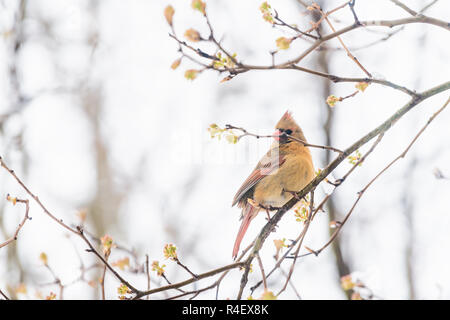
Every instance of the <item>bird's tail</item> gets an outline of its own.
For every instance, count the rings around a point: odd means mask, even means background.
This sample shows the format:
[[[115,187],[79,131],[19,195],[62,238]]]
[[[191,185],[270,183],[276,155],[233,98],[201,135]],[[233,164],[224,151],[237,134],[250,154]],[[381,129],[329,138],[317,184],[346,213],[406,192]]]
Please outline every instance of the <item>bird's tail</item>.
[[[252,220],[257,214],[259,210],[259,208],[255,208],[255,207],[247,203],[243,210],[243,219],[238,233],[234,244],[233,252],[232,256],[235,260],[238,254],[241,242]]]

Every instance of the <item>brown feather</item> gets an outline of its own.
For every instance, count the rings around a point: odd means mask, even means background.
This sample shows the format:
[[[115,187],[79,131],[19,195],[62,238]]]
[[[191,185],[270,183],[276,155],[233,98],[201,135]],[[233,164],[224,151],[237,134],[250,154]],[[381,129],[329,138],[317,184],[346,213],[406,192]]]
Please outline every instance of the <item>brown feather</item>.
[[[245,181],[234,197],[233,202],[233,207],[237,202],[242,211],[243,221],[237,236],[233,250],[233,258],[237,255],[241,241],[251,221],[257,214],[260,208],[252,206],[249,201],[265,207],[281,207],[294,197],[291,192],[297,192],[303,189],[314,177],[314,168],[309,148],[305,146],[301,143],[286,136],[279,136],[279,142],[275,141],[272,145],[268,153],[264,156],[250,175]],[[289,135],[306,142],[306,139],[301,129],[294,120],[290,112],[286,112],[275,127],[281,132],[291,131]]]
[[[284,163],[283,157],[279,155],[278,148],[271,148],[269,151],[257,165],[253,171],[250,175],[244,182],[240,188],[237,192],[233,200],[232,206],[241,201],[248,192],[254,190],[250,190],[259,182],[268,175],[272,174],[276,170]],[[247,199],[244,199],[245,203],[247,202]],[[241,203],[238,207],[242,207]]]

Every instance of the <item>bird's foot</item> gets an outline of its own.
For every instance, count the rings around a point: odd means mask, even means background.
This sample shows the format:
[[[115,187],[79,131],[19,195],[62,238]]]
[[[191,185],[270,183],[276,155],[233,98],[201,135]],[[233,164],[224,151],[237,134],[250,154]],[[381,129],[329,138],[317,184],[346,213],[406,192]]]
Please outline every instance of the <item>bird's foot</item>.
[[[272,211],[281,209],[281,207],[274,207],[270,205],[268,206],[259,206],[262,208],[266,211],[266,221],[270,222],[273,219],[270,216],[270,212],[268,211]],[[276,223],[272,228],[271,232],[276,232],[276,228],[278,228],[278,226]]]
[[[267,221],[270,221],[271,217],[270,216],[269,210],[265,210],[267,215],[266,218]]]
[[[260,204],[258,204],[258,208],[260,208],[264,210],[265,210],[266,214],[266,220],[269,221],[271,220],[270,214],[269,209],[270,211],[269,207],[266,207]]]
[[[287,193],[291,194],[297,201],[300,201],[302,198],[299,197],[296,191],[293,191],[287,190],[283,188],[282,190],[283,194],[284,192]]]
[[[266,206],[259,203],[252,199],[247,199],[247,202],[254,207],[257,208],[265,210],[266,214],[267,214],[266,219],[268,221],[272,220],[271,219],[270,215],[270,211],[276,211],[282,208],[280,207],[275,207],[271,205]]]
[[[247,202],[254,207],[257,208],[265,210],[266,212],[271,211],[275,211],[281,209],[281,207],[275,207],[271,205],[264,205],[259,203],[252,199],[247,199]]]

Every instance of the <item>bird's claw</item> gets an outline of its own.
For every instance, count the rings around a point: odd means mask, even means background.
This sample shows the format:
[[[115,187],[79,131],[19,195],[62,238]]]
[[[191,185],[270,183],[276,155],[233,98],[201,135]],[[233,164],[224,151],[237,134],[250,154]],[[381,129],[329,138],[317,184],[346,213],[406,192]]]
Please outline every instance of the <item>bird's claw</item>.
[[[293,191],[287,190],[283,188],[282,191],[284,193],[288,193],[292,195],[297,201],[300,201],[301,199],[301,197],[299,197],[296,191]]]

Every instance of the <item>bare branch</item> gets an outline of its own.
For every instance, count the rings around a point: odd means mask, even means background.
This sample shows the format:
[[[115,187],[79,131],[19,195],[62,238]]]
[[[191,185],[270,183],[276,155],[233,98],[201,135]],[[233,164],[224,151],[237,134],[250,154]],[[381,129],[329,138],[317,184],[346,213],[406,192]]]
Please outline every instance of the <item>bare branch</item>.
[[[22,220],[19,224],[14,233],[9,239],[2,243],[0,243],[0,248],[4,247],[11,243],[11,242],[16,241],[19,233],[23,226],[25,225],[26,221],[31,219],[29,216],[29,200],[26,200],[14,198],[14,202],[24,203],[25,205],[25,212],[24,216]],[[10,195],[8,194],[6,199],[10,199]]]
[[[2,292],[4,291],[0,290],[0,295],[6,300],[10,300],[6,294]]]
[[[185,286],[201,279],[207,278],[219,273],[232,269],[239,268],[244,266],[245,262],[235,262],[237,263],[230,264],[213,270],[202,274],[198,274],[197,278],[192,278],[184,281],[169,285],[138,293],[133,299],[138,299],[144,296],[164,291],[172,289],[176,289]]]
[[[410,14],[410,15],[415,16],[417,15],[417,12],[408,7],[403,3],[397,0],[389,0],[392,2],[403,9],[404,10]]]

